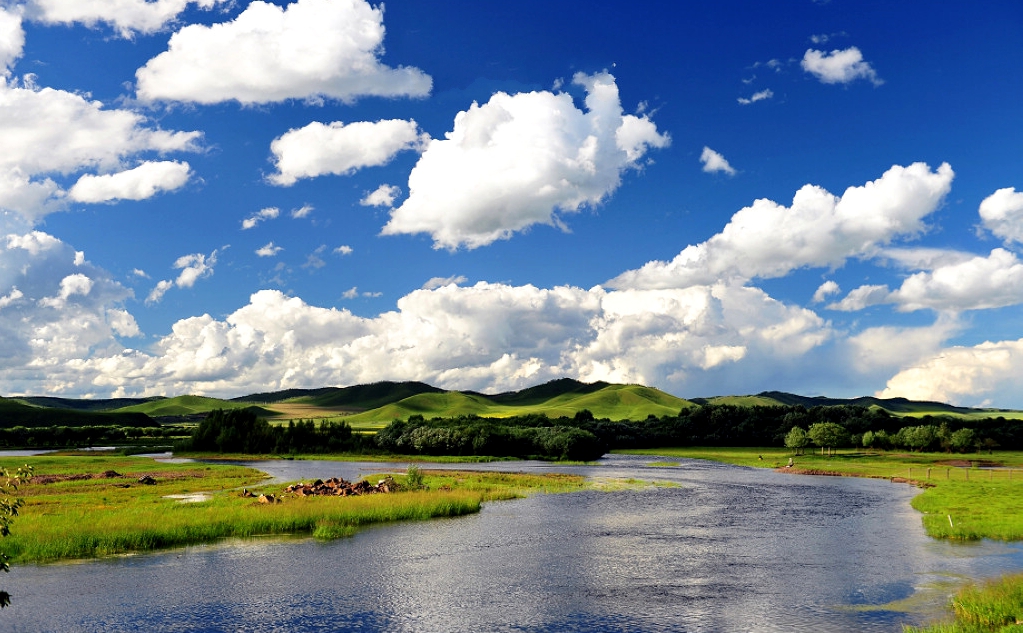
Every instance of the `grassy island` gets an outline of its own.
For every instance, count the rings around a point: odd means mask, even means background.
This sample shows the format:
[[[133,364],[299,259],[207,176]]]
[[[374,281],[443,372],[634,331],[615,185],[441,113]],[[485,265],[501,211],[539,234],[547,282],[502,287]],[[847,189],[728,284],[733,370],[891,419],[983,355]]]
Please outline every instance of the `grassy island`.
[[[479,511],[485,501],[519,497],[531,493],[579,490],[586,484],[578,476],[421,470],[410,483],[408,474],[394,476],[398,492],[345,497],[327,496],[300,497],[283,493],[287,484],[269,484],[264,473],[240,466],[194,463],[160,463],[148,458],[101,456],[92,457],[40,456],[19,459],[16,465],[27,464],[33,467],[33,478],[17,492],[26,501],[3,547],[14,562],[42,562],[90,558],[210,542],[224,538],[269,535],[307,535],[325,539],[350,535],[361,526],[373,523],[457,516]],[[259,495],[273,495],[279,503],[260,502]],[[368,478],[374,483],[385,475]]]

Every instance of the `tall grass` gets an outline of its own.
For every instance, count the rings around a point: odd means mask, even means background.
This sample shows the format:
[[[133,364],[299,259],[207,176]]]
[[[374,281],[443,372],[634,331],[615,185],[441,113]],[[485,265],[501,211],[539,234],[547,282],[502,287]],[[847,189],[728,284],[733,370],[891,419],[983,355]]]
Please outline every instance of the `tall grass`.
[[[333,539],[351,534],[360,527],[373,523],[458,516],[478,511],[485,500],[514,498],[532,492],[574,490],[583,486],[583,477],[444,471],[424,471],[421,480],[422,490],[352,497],[286,497],[283,503],[261,504],[254,498],[241,496],[241,488],[280,495],[284,485],[265,486],[265,475],[253,469],[225,465],[165,464],[143,458],[121,457],[35,457],[22,460],[34,466],[36,476],[61,475],[65,480],[25,484],[18,493],[27,500],[3,547],[15,562],[79,559],[202,543],[226,538],[291,534]],[[167,496],[205,492],[209,500],[198,503],[182,503]],[[68,476],[115,471],[121,476],[74,480]],[[158,481],[155,485],[139,485],[137,478],[148,473]]]
[[[960,590],[952,600],[953,621],[946,623],[938,623],[924,628],[905,627],[906,633],[1006,633],[1023,631],[1023,575],[1012,575],[978,585],[973,583]]]

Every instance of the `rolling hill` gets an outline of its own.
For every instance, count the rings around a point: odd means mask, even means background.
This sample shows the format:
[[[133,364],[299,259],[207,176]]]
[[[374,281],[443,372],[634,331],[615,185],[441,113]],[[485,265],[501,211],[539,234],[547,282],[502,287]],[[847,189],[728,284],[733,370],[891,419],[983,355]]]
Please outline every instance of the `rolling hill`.
[[[726,396],[693,399],[697,404],[728,404],[738,406],[803,406],[809,409],[816,406],[860,406],[883,409],[896,416],[903,417],[916,417],[927,415],[969,418],[997,417],[1016,418],[1023,417],[1023,412],[999,409],[981,409],[961,407],[935,401],[914,401],[903,398],[895,398],[887,399],[867,396],[863,397],[844,399],[819,396],[811,397],[776,391],[766,391],[755,395],[745,396]]]
[[[59,426],[75,427],[88,426],[108,426],[141,427],[155,426],[155,422],[146,414],[135,412],[107,412],[80,410],[72,408],[50,408],[27,404],[14,399],[0,398],[0,428]]]
[[[113,412],[126,413],[142,413],[151,417],[171,417],[190,416],[207,413],[216,409],[234,409],[253,408],[260,416],[273,415],[273,411],[257,407],[245,402],[238,402],[200,396],[187,395],[170,398],[164,398],[117,409]]]
[[[129,398],[99,400],[46,397],[0,398],[0,428],[11,426],[152,425],[154,420],[195,419],[215,409],[252,408],[259,416],[280,421],[291,419],[343,419],[364,432],[381,428],[391,421],[421,414],[425,418],[473,415],[498,418],[541,413],[551,418],[570,417],[585,409],[596,417],[614,420],[641,420],[651,416],[676,415],[681,409],[705,404],[744,406],[801,406],[805,407],[851,405],[881,408],[896,416],[944,415],[972,419],[1001,417],[1023,419],[1022,411],[965,408],[942,403],[865,397],[847,399],[803,396],[779,391],[766,391],[755,395],[723,396],[685,400],[650,387],[599,382],[589,383],[563,378],[517,391],[489,394],[467,391],[446,391],[421,382],[383,382],[339,388],[291,389],[253,394],[226,400],[201,396]]]
[[[596,417],[614,420],[643,419],[649,416],[675,415],[683,407],[694,406],[690,402],[651,388],[635,385],[614,385],[606,383],[585,383],[568,379],[562,379],[518,392],[508,392],[491,396],[474,392],[435,392],[418,394],[381,407],[344,418],[354,424],[373,422],[388,422],[394,419],[406,419],[412,415],[421,415],[426,418],[439,417],[451,417],[473,414],[483,417],[508,417],[517,415],[544,414],[550,417],[574,416],[579,411],[588,410]]]

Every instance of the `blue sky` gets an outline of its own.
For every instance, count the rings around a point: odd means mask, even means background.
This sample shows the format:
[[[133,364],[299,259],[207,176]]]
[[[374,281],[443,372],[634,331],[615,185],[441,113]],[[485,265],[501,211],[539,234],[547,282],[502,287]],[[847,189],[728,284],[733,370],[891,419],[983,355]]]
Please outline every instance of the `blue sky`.
[[[1022,407],[1023,343],[1023,134],[1019,112],[1023,83],[1023,9],[1017,2],[831,2],[594,3],[525,1],[513,3],[310,0],[274,3],[212,0],[0,0],[0,393],[98,397],[196,393],[224,396],[295,387],[340,386],[384,380],[421,380],[446,388],[498,392],[561,378],[644,383],[684,397],[785,390],[809,395],[910,397],[974,405]]]

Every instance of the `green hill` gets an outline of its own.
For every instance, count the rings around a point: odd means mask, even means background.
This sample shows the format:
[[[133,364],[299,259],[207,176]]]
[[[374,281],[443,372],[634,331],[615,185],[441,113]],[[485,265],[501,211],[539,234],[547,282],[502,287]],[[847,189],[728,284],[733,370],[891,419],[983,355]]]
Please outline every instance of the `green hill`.
[[[153,417],[187,416],[206,413],[218,409],[230,410],[248,408],[253,406],[247,403],[224,400],[200,396],[186,395],[152,401],[118,409],[117,412],[138,412]],[[270,411],[256,407],[256,412],[262,416]]]
[[[273,392],[262,392],[239,397],[231,398],[230,401],[235,402],[258,404],[270,404],[290,400],[297,400],[306,398],[310,398],[338,391],[337,387],[323,387],[325,388],[307,389],[289,389]]]
[[[87,411],[64,408],[48,408],[27,404],[14,399],[0,398],[0,428],[56,426],[78,427],[85,426],[110,426],[141,427],[156,426],[155,422],[146,414],[137,412],[109,412]]]
[[[599,381],[594,383],[584,383],[570,378],[561,378],[539,385],[518,391],[502,393],[486,397],[494,403],[512,406],[526,406],[543,404],[556,398],[571,395],[587,395],[608,387],[609,383]]]
[[[77,399],[41,396],[20,397],[16,400],[38,407],[86,411],[110,411],[164,399],[160,396],[141,398],[90,399]]]
[[[573,417],[578,411],[589,410],[595,417],[615,420],[644,419],[649,416],[676,415],[683,407],[694,406],[687,401],[652,388],[633,385],[590,384],[563,379],[518,392],[509,392],[490,396],[474,392],[448,392],[419,394],[390,404],[344,418],[351,423],[386,422],[395,419],[406,419],[413,415],[421,415],[425,418],[439,417],[443,418],[474,414],[483,417],[503,418],[517,415],[544,414],[550,417]]]
[[[342,388],[300,389],[292,389],[276,392],[255,394],[232,399],[232,402],[267,404],[286,401],[298,404],[308,404],[328,408],[346,409],[356,411],[363,411],[380,407],[400,401],[407,398],[426,393],[443,393],[443,390],[421,382],[402,382],[382,381],[364,385],[356,385]]]
[[[821,397],[809,397],[786,393],[770,391],[761,393],[758,397],[764,397],[772,399],[781,404],[793,406],[801,405],[810,408],[816,406],[836,406],[840,405],[853,406],[878,407],[896,415],[906,416],[923,415],[947,415],[975,417],[979,412],[997,416],[989,410],[966,408],[933,401],[912,401],[905,398],[895,398],[887,399],[868,396],[848,399],[844,399]]]

